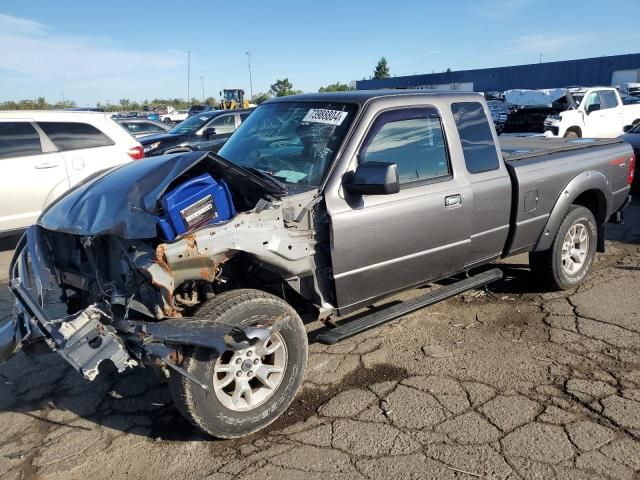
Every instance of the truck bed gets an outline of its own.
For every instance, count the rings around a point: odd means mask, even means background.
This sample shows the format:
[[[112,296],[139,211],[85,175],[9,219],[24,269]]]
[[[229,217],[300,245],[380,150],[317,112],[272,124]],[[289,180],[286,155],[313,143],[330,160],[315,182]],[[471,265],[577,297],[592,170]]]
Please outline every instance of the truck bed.
[[[540,137],[518,137],[500,136],[500,146],[513,184],[512,211],[511,218],[512,234],[505,251],[510,255],[530,250],[541,237],[560,194],[565,192],[570,181],[577,176],[583,173],[593,180],[599,177],[603,180],[602,191],[610,195],[608,204],[610,209],[599,221],[603,222],[621,205],[628,194],[627,177],[627,169],[623,166],[632,152],[627,144],[617,139],[580,139],[568,141],[563,139]]]
[[[499,137],[500,146],[504,160],[508,162],[512,162],[546,155],[577,150],[584,150],[618,143],[622,140],[614,139],[598,139],[582,138],[571,140],[567,140],[560,138],[549,138],[542,136],[530,136],[524,137],[503,135]]]

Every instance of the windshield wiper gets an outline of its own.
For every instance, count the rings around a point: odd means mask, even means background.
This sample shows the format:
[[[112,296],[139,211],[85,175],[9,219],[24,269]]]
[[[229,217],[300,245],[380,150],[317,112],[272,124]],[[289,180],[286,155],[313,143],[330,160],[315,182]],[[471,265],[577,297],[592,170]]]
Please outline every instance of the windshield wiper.
[[[268,173],[260,169],[254,167],[250,167],[244,166],[244,168],[256,174],[262,178],[270,182],[277,187],[281,189],[287,189],[286,185],[278,180]]]

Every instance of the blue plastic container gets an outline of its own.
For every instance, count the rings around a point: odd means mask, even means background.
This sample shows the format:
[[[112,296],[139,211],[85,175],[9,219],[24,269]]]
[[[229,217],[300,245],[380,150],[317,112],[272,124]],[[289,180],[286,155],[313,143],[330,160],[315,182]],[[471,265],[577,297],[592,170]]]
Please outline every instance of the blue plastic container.
[[[227,184],[222,180],[216,180],[208,174],[204,174],[187,181],[164,195],[161,200],[161,204],[166,214],[158,219],[158,224],[162,233],[167,240],[172,240],[180,235],[208,224],[219,223],[229,220],[236,214]]]

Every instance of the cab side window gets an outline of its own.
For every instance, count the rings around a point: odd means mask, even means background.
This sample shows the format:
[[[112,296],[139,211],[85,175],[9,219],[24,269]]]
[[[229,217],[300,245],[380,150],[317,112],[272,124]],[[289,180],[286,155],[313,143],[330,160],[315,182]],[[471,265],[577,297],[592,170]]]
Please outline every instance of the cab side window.
[[[28,122],[0,122],[0,159],[20,157],[35,155],[42,153],[41,141],[38,133],[32,125]]]
[[[597,92],[591,92],[588,96],[585,101],[585,111],[588,112],[599,110],[602,108],[600,94]]]
[[[500,163],[490,126],[482,104],[478,102],[461,102],[450,105],[460,139],[465,161],[466,168],[469,173],[475,174],[499,169]]]
[[[397,166],[400,184],[406,188],[430,180],[449,177],[451,173],[450,165],[441,122],[438,112],[433,108],[416,108],[396,110],[385,112],[378,116],[374,122],[361,150],[359,156],[359,163],[374,162],[395,163]]]
[[[213,119],[206,127],[213,127],[216,129],[216,133],[219,134],[231,133],[236,130],[235,123],[235,114],[230,114],[226,115],[221,115]]]
[[[618,105],[618,98],[615,92],[610,90],[606,90],[599,93],[603,104],[602,109],[616,108]]]

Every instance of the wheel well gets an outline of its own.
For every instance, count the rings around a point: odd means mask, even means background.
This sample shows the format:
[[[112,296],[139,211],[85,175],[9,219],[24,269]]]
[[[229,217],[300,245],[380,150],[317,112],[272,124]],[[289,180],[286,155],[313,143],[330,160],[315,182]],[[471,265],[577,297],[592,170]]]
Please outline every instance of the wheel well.
[[[597,242],[596,251],[604,254],[605,248],[605,227],[607,211],[606,199],[600,190],[591,189],[593,190],[588,190],[579,195],[573,202],[574,205],[580,205],[590,210],[596,219],[597,229]]]
[[[575,132],[581,139],[582,135],[581,128],[577,126],[568,127],[565,133],[566,135],[566,132]]]
[[[600,190],[592,189],[580,194],[572,203],[575,205],[583,206],[589,209],[593,214],[598,225],[603,225],[606,221],[606,213],[607,209],[605,196]]]

